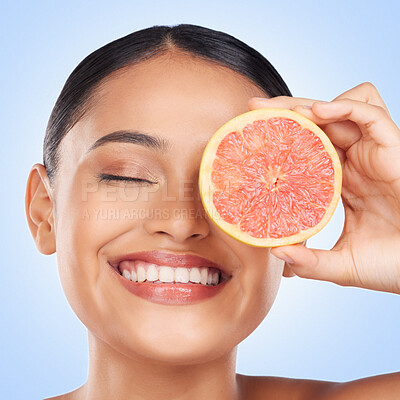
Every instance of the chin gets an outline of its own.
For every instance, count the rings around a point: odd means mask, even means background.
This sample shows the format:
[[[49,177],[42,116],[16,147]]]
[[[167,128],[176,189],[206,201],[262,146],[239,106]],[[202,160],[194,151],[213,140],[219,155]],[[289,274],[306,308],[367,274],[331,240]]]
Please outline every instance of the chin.
[[[144,359],[174,365],[181,365],[198,364],[216,359],[226,353],[228,353],[236,346],[232,332],[228,337],[226,332],[219,332],[218,327],[208,324],[187,327],[183,324],[164,324],[163,330],[159,324],[153,324],[149,321],[143,321],[135,326],[135,329],[126,330],[124,335],[116,330],[108,329],[109,332],[101,331],[102,339],[114,348],[114,349],[132,359]]]
[[[140,356],[157,362],[175,365],[187,365],[200,364],[205,362],[209,362],[232,350],[234,348],[227,346],[221,347],[221,343],[208,341],[204,342],[193,342],[189,341],[187,342],[167,341],[165,339],[156,344],[152,343],[146,343],[146,345],[140,347],[140,351],[136,351]],[[133,351],[137,350],[136,346],[133,350]]]

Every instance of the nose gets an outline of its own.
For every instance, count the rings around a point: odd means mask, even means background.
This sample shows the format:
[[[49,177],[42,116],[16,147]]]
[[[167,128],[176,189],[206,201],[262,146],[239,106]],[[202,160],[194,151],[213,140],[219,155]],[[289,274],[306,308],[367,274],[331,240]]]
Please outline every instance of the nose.
[[[182,198],[182,194],[174,193],[164,197],[158,203],[152,205],[153,209],[149,216],[144,222],[143,226],[146,232],[153,237],[166,238],[180,244],[201,240],[208,236],[210,229],[208,220],[198,192],[198,187],[196,184],[196,193],[191,193]]]

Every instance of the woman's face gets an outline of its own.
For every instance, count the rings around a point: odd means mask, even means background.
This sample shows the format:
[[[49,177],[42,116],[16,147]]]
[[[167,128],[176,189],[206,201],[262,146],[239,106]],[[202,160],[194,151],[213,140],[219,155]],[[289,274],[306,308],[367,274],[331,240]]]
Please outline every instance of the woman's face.
[[[96,92],[88,112],[65,137],[61,144],[61,161],[54,187],[54,222],[59,273],[68,301],[80,319],[95,336],[128,357],[143,357],[179,364],[210,360],[229,351],[252,332],[267,314],[276,296],[283,268],[283,263],[271,255],[269,249],[250,247],[231,238],[217,228],[205,215],[199,196],[197,182],[202,152],[214,132],[228,120],[248,110],[247,101],[251,96],[266,96],[263,92],[245,78],[228,69],[177,53],[158,57],[121,71],[108,78]],[[145,289],[138,295],[129,291],[110,264],[130,253],[154,251],[177,255],[173,260],[184,265],[180,255],[197,255],[220,265],[228,276],[221,290],[209,289],[215,293],[212,297],[182,297],[175,302],[170,291],[170,303],[163,299],[164,293],[150,290],[151,296],[146,292],[145,285],[158,285],[150,282],[130,283]],[[131,142],[119,141],[103,142],[91,148],[98,139],[117,131],[141,132],[161,139],[156,147],[151,139],[143,143],[131,135]],[[148,182],[98,181],[101,174],[139,178]],[[167,265],[171,259],[162,255],[156,267]],[[128,267],[141,265],[132,261]]]

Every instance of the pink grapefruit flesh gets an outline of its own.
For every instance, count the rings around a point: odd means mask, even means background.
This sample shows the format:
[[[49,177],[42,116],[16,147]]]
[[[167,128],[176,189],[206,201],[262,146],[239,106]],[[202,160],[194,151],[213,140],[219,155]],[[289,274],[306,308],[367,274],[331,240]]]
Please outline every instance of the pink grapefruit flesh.
[[[341,191],[342,173],[340,161],[335,149],[326,134],[314,123],[299,113],[285,109],[258,109],[240,115],[223,125],[213,136],[205,148],[200,167],[199,182],[200,194],[205,210],[214,223],[226,233],[238,240],[253,246],[272,247],[291,244],[300,242],[319,232],[329,221],[338,203]]]

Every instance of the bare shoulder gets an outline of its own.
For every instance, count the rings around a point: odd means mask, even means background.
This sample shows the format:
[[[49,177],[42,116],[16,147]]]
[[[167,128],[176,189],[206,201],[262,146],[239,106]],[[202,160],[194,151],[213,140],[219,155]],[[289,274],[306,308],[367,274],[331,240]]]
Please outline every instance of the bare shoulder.
[[[82,391],[83,386],[79,388],[69,393],[62,394],[58,396],[53,397],[44,399],[45,400],[77,400]]]
[[[68,393],[64,394],[57,396],[49,398],[43,399],[46,400],[73,400],[73,397],[71,397],[71,393]]]
[[[276,400],[316,400],[329,391],[337,383],[333,382],[303,379],[286,378],[282,377],[252,376],[237,374],[237,381],[241,386],[243,395],[246,400],[259,400],[269,398]]]
[[[43,399],[46,400],[69,400],[68,394],[64,394],[62,395],[61,395],[49,398]]]
[[[390,373],[341,383],[337,382],[275,377],[249,376],[237,374],[237,379],[243,389],[246,400],[256,400],[268,398],[276,400],[352,400],[356,399],[371,400],[396,400],[400,399],[400,373]]]
[[[400,372],[379,375],[336,384],[325,396],[320,399],[323,400],[350,400],[354,399],[373,400],[379,399],[380,400],[396,400],[400,399]]]

